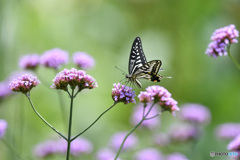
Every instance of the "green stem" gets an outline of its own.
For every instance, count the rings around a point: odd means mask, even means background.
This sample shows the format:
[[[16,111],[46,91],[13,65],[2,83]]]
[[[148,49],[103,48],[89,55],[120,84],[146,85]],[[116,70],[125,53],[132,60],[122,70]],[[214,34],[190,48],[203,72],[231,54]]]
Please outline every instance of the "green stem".
[[[230,50],[230,45],[229,45],[227,50],[228,52],[228,54],[231,59],[234,63],[236,67],[240,70],[240,65],[236,59],[231,55]]]
[[[84,133],[94,125],[102,116],[117,104],[118,103],[115,103],[111,106],[98,116],[98,118],[93,122],[84,130],[73,138],[70,140],[72,141]]]
[[[66,160],[69,160],[70,153],[71,141],[71,134],[72,120],[72,115],[73,105],[74,93],[74,89],[72,89],[71,99],[70,108],[69,119],[68,134],[67,144],[68,143],[67,149],[67,153]]]
[[[54,131],[58,134],[63,138],[66,140],[67,140],[67,138],[57,130],[50,124],[38,113],[33,104],[30,98],[31,97],[26,94],[26,96],[28,99],[34,111],[42,121],[46,124]]]
[[[132,129],[125,137],[116,155],[114,159],[114,160],[118,160],[117,159],[122,149],[125,142],[130,135],[139,127],[146,118],[150,112],[153,107],[155,103],[154,102],[148,111],[143,117],[141,121],[133,128]],[[145,104],[144,108],[145,110],[145,106],[146,106]]]

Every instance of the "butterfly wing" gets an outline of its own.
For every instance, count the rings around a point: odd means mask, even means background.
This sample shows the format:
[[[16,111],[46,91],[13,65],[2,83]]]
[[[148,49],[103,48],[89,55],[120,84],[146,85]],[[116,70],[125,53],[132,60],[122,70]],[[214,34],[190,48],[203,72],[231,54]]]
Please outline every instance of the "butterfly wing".
[[[142,66],[138,68],[135,72],[133,76],[134,76],[135,79],[142,79],[140,78],[147,79],[153,81],[157,81],[159,82],[162,77],[163,76],[158,75],[158,72],[162,64],[163,63],[159,60],[154,60],[149,62],[148,62]]]
[[[129,75],[133,75],[138,69],[140,67],[146,64],[147,63],[146,58],[143,51],[142,46],[141,40],[140,37],[136,37],[133,43],[131,50],[129,61],[128,72],[129,70]]]

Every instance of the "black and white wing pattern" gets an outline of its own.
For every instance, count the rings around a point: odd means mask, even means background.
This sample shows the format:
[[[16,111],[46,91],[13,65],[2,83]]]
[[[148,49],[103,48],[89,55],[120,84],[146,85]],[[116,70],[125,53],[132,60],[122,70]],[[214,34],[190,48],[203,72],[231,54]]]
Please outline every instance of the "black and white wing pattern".
[[[140,88],[142,88],[142,86],[139,80],[137,79],[147,79],[147,80],[160,82],[160,81],[162,78],[162,76],[158,75],[158,72],[162,64],[163,63],[159,60],[153,60],[149,62],[147,62],[142,48],[142,45],[140,37],[137,37],[134,41],[132,47],[129,60],[129,66],[128,71],[129,69],[129,75],[126,75],[127,80],[135,84]]]
[[[142,45],[140,37],[136,37],[133,43],[130,54],[129,61],[128,72],[129,70],[129,75],[133,75],[136,70],[140,67],[147,63],[142,47]]]
[[[138,68],[134,74],[134,77],[137,79],[142,79],[140,78],[146,79],[152,81],[156,82],[154,81],[160,82],[160,81],[162,77],[163,76],[158,75],[158,72],[162,64],[163,63],[159,60],[153,60],[149,62],[148,62],[144,65]]]

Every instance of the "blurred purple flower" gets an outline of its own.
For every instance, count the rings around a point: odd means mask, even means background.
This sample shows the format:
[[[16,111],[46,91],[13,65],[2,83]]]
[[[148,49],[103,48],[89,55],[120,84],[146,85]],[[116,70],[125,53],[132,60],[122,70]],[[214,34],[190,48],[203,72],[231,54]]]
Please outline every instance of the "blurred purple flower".
[[[180,153],[174,152],[176,153],[173,153],[167,156],[166,160],[188,160],[188,158],[184,155]]]
[[[215,131],[216,134],[218,138],[225,139],[232,139],[236,137],[236,136],[240,134],[240,123],[225,123],[223,124],[222,124],[218,126],[217,127]]]
[[[178,124],[171,126],[171,127],[169,131],[169,135],[171,139],[171,141],[178,142],[184,142],[192,140],[198,138],[200,134],[200,130],[194,125],[190,124]]]
[[[239,41],[235,38],[239,37],[239,32],[235,29],[235,25],[231,24],[231,25],[215,30],[215,31],[211,37],[212,42],[209,45],[205,53],[210,56],[212,56],[215,58],[218,56],[225,56],[227,55],[227,51],[226,48],[230,46],[229,45],[233,43],[237,43]]]
[[[138,96],[139,100],[144,103],[149,102],[151,100],[152,100],[156,103],[159,103],[162,109],[162,111],[169,111],[174,115],[175,115],[175,111],[179,111],[180,110],[177,105],[177,101],[176,101],[171,97],[171,93],[166,89],[163,87],[155,85],[151,86],[150,85],[147,89],[146,87],[146,92],[141,92]]]
[[[57,74],[53,80],[54,83],[52,84],[51,88],[56,89],[68,90],[68,84],[73,90],[77,85],[79,90],[88,89],[92,89],[98,87],[97,83],[95,79],[89,75],[87,75],[85,71],[81,70],[78,70],[74,68],[70,69],[72,70],[65,69]]]
[[[208,108],[200,104],[191,103],[187,103],[181,107],[181,112],[179,114],[180,119],[187,121],[188,121],[200,124],[207,124],[209,123],[211,118],[211,114]]]
[[[75,139],[75,140],[71,142],[70,153],[74,156],[78,156],[82,154],[88,154],[92,152],[93,148],[92,143],[88,140],[84,138],[79,138]],[[57,142],[57,143],[59,147],[58,152],[58,153],[65,154],[67,153],[67,142],[64,140],[62,139]]]
[[[59,48],[56,48],[49,50],[45,52],[44,53],[41,57],[41,64],[45,66],[46,67],[57,69],[61,67],[61,65],[66,64],[68,61],[68,52],[60,49]]]
[[[153,137],[153,140],[156,145],[161,146],[163,147],[168,145],[170,143],[170,139],[168,135],[163,133],[157,133],[159,134],[155,134]]]
[[[95,61],[93,57],[86,53],[82,52],[76,52],[75,54],[74,52],[73,59],[74,64],[83,69],[89,69],[93,67],[95,63]]]
[[[12,93],[12,92],[9,87],[7,82],[3,81],[4,82],[0,82],[0,100],[3,99]]]
[[[162,155],[157,149],[153,148],[145,148],[147,149],[143,149],[137,152],[134,157],[134,160],[162,160],[164,159]]]
[[[237,136],[236,136],[234,140],[233,140],[228,144],[227,149],[231,151],[240,151],[240,134]]]
[[[129,132],[124,132],[124,131],[122,132],[118,132],[113,135],[110,140],[110,145],[114,148],[112,149],[118,150],[120,147],[125,137],[128,133]],[[133,148],[137,145],[138,141],[137,137],[133,134],[131,134],[127,139],[124,144],[123,149],[124,150],[128,150]]]
[[[67,152],[67,143],[65,140],[61,139],[59,140],[49,140],[41,143],[35,146],[34,151],[33,149],[33,154],[37,157],[43,158],[50,155],[59,154],[64,154],[64,156]],[[79,139],[75,139],[71,144],[70,151],[71,155],[76,156],[78,156],[82,154],[89,154],[93,149],[91,142],[86,139],[82,138],[77,138]]]
[[[14,79],[9,83],[9,87],[12,91],[17,92],[21,92],[25,94],[31,90],[32,88],[37,86],[40,82],[37,78],[38,77],[33,76],[29,74],[26,74],[21,76],[16,79]]]
[[[51,155],[58,153],[59,149],[59,147],[56,141],[50,140],[48,141],[46,141],[39,144],[34,147],[33,153],[36,157],[43,158],[48,156]]]
[[[3,137],[6,132],[7,126],[8,126],[6,121],[1,119],[0,120],[0,139]]]
[[[96,160],[114,160],[114,159],[116,155],[116,153],[110,149],[106,148],[99,150],[96,155]],[[121,160],[119,158],[116,160]]]
[[[133,112],[131,119],[131,123],[135,126],[136,125],[142,120],[143,116],[143,111],[144,107],[142,103],[141,103],[137,105],[136,105]],[[159,126],[160,126],[160,119],[159,117],[155,117],[155,118],[147,120],[144,120],[141,125],[143,127],[145,127],[151,129],[155,128]],[[147,117],[148,118],[150,118],[158,114],[159,114],[159,112],[158,108],[154,107],[153,107]],[[152,104],[153,103],[148,103],[148,104],[145,108],[145,115],[147,111],[148,112]]]
[[[117,84],[115,84],[117,83],[113,84],[114,88],[112,88],[112,97],[115,102],[123,102],[125,104],[132,103],[136,103],[135,99],[133,98],[136,96],[134,91],[133,91],[131,87],[123,85],[119,83]]]
[[[39,65],[40,61],[40,56],[37,54],[29,54],[24,56],[20,59],[19,64],[19,66],[24,69],[34,69]]]

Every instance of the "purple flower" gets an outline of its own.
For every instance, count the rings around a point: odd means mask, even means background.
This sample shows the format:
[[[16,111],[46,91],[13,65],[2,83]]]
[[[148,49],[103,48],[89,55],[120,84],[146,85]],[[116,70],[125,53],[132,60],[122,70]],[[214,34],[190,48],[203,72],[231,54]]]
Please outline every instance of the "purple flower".
[[[153,140],[156,145],[161,146],[163,147],[168,145],[170,143],[170,139],[168,135],[163,133],[157,133],[159,134],[155,134],[153,137]]]
[[[54,48],[56,49],[52,49],[45,52],[41,57],[41,64],[47,67],[57,69],[61,67],[61,65],[66,64],[68,61],[68,52],[60,49],[58,48]]]
[[[73,56],[73,60],[74,64],[83,69],[89,69],[93,67],[95,63],[95,60],[92,58],[94,57],[92,57],[86,53],[82,52],[76,52]]]
[[[26,55],[21,58],[19,62],[19,66],[24,69],[34,69],[39,65],[40,61],[40,56],[37,54],[28,54],[30,55]]]
[[[61,139],[62,140],[50,140],[43,142],[39,144],[34,147],[33,154],[38,157],[43,158],[50,155],[60,154],[64,154],[64,156],[67,152],[67,143],[65,140]],[[93,148],[91,142],[86,139],[82,138],[77,138],[79,139],[75,139],[71,144],[70,151],[71,155],[76,156],[78,156],[82,154],[88,154],[93,151],[92,150]]]
[[[195,126],[191,124],[179,124],[171,126],[171,127],[169,131],[169,135],[172,141],[177,142],[184,142],[198,138],[200,134],[200,130]]]
[[[188,160],[188,158],[184,155],[180,153],[174,152],[176,153],[173,153],[169,155],[168,155],[166,160]]]
[[[125,104],[132,103],[136,103],[135,98],[134,100],[135,94],[135,92],[128,86],[123,85],[119,83],[117,84],[113,84],[114,88],[112,90],[112,97],[115,102],[123,102]]]
[[[230,142],[227,147],[228,150],[235,151],[240,151],[240,135],[236,136],[238,137],[234,137],[236,138]]]
[[[93,148],[92,143],[88,140],[84,138],[78,138],[71,142],[70,151],[70,153],[74,156],[78,156],[82,154],[88,154],[92,152]],[[59,147],[58,152],[58,153],[65,154],[67,153],[67,142],[65,140],[61,139],[61,140],[57,142]]]
[[[208,108],[202,105],[193,103],[189,103],[184,105],[181,107],[181,112],[179,114],[180,119],[187,121],[188,121],[200,124],[206,123],[205,124],[209,123],[209,122],[211,118],[211,114]]]
[[[209,45],[205,53],[210,56],[212,56],[215,58],[218,56],[226,56],[227,54],[226,48],[230,46],[229,45],[233,43],[237,43],[239,41],[235,38],[239,37],[239,32],[235,29],[235,25],[232,24],[230,25],[216,30],[211,37],[212,42]]]
[[[116,153],[110,149],[106,148],[99,150],[96,155],[96,160],[114,160],[114,159],[116,155]],[[121,160],[119,158],[116,160]]]
[[[8,126],[6,121],[1,119],[0,120],[0,139],[3,137],[6,131],[7,127]]]
[[[33,76],[29,74],[25,74],[21,76],[16,79],[13,79],[9,84],[10,89],[15,92],[21,92],[25,94],[31,90],[32,88],[37,86],[40,82],[37,78],[38,77]]]
[[[54,83],[52,84],[51,88],[56,89],[68,90],[68,85],[73,89],[77,86],[79,90],[88,89],[94,89],[92,88],[98,87],[97,83],[95,79],[89,75],[87,75],[85,71],[81,70],[78,70],[74,68],[70,69],[72,70],[65,69],[57,74],[53,80]]]
[[[141,92],[138,97],[141,102],[145,103],[151,101],[149,100],[153,100],[155,103],[159,103],[162,109],[162,111],[169,111],[174,115],[175,115],[175,111],[179,111],[180,110],[177,105],[177,101],[176,101],[171,97],[171,93],[166,89],[163,87],[155,85],[151,86],[150,85],[147,89],[146,87],[146,92]]]
[[[134,126],[136,125],[142,120],[143,116],[143,104],[139,104],[135,106],[134,111],[131,118],[131,122]],[[147,120],[144,120],[141,125],[143,127],[145,127],[151,129],[155,128],[159,126],[160,126],[160,119],[159,117],[155,117],[155,118]],[[153,107],[150,112],[146,118],[150,118],[157,115],[158,113],[159,115],[159,111],[158,108],[154,107]],[[148,112],[152,104],[153,103],[148,103],[148,104],[145,108],[145,115]]]
[[[225,139],[232,139],[236,137],[236,136],[240,134],[240,123],[225,123],[220,125],[216,128],[215,132],[218,138]]]
[[[140,102],[145,103],[149,102],[153,100],[153,98],[151,94],[152,93],[150,93],[146,91],[140,91],[140,94],[138,96]]]
[[[3,99],[12,93],[12,92],[8,86],[8,83],[4,81],[2,82],[0,82],[0,100]]]
[[[111,138],[110,141],[110,145],[117,151],[120,147],[124,139],[128,132],[117,132],[119,133],[115,133]],[[138,142],[138,141],[137,137],[133,134],[131,134],[127,139],[124,144],[123,149],[124,150],[128,150],[134,148]]]
[[[153,148],[145,148],[147,149],[143,149],[137,152],[134,157],[134,160],[163,160],[163,157],[161,153],[157,150]]]
[[[171,99],[171,94],[172,93],[168,92],[168,90],[163,87],[155,85],[151,86],[150,85],[147,89],[146,87],[146,91],[152,96],[152,100],[153,98],[155,102],[163,102],[169,99],[170,97]]]
[[[50,141],[46,141],[39,144],[34,147],[33,153],[36,157],[43,158],[47,156],[55,154],[59,152],[59,147],[56,141],[52,140],[48,140]]]

